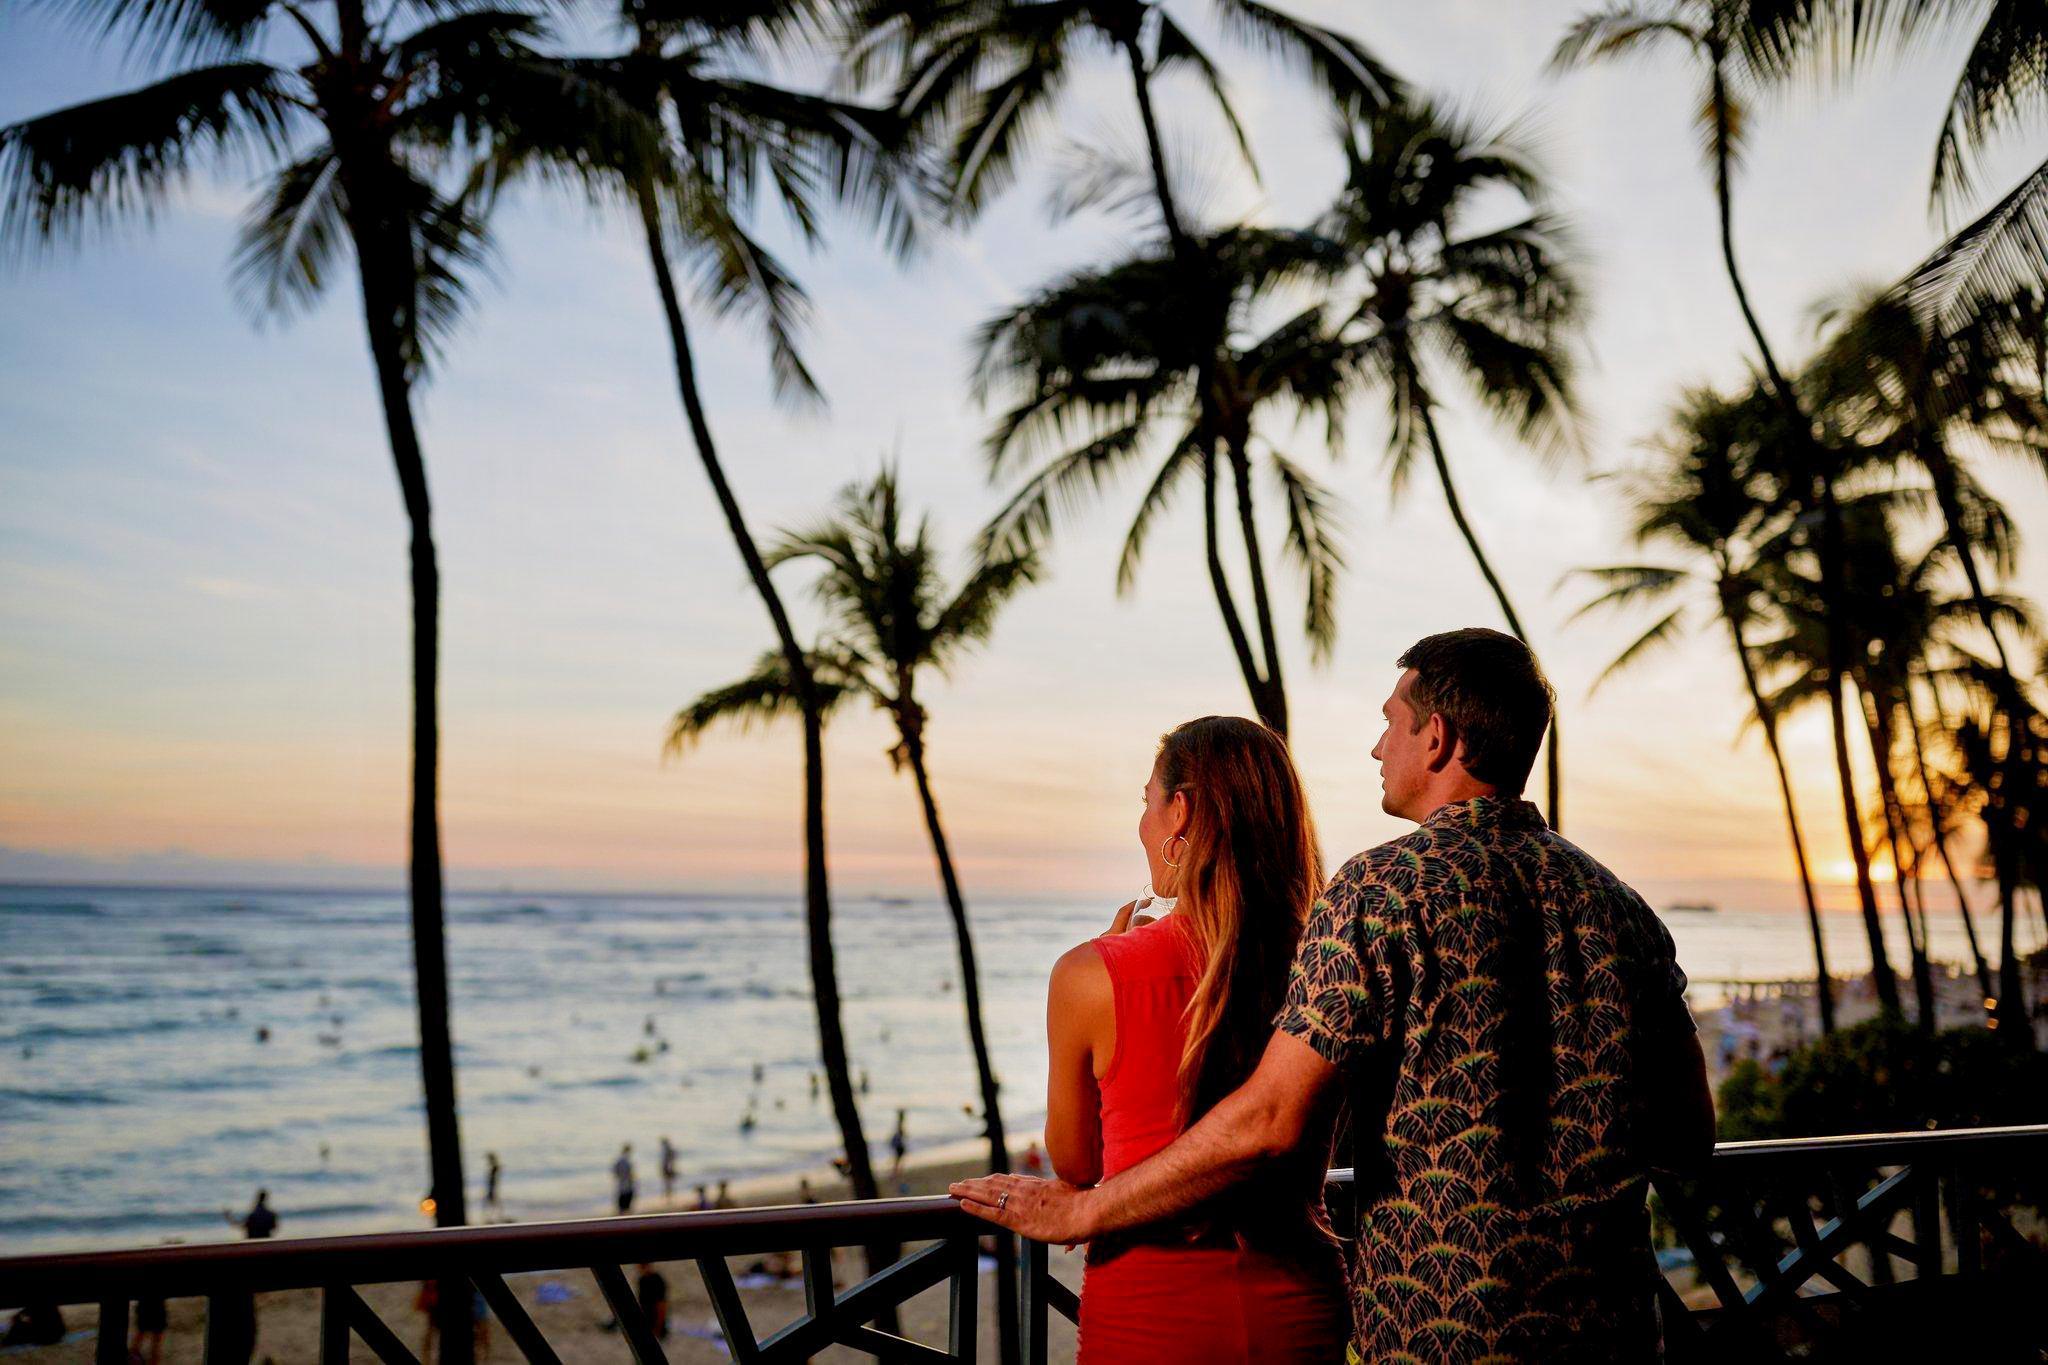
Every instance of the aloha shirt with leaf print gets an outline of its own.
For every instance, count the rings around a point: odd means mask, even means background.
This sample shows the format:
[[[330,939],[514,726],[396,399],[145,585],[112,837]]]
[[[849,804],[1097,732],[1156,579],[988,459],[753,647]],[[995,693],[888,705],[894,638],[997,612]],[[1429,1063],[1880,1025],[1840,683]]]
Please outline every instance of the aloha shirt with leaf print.
[[[1594,859],[1550,830],[1530,802],[1482,798],[1441,806],[1413,833],[1358,855],[1339,871],[1313,909],[1276,1024],[1342,1070],[1349,1107],[1359,1220],[1348,1268],[1353,1304],[1353,1359],[1365,1362],[1635,1361],[1656,1359],[1655,1268],[1647,1238],[1645,1138],[1656,1070],[1676,1063],[1674,1031],[1693,1029],[1671,936],[1642,898]]]

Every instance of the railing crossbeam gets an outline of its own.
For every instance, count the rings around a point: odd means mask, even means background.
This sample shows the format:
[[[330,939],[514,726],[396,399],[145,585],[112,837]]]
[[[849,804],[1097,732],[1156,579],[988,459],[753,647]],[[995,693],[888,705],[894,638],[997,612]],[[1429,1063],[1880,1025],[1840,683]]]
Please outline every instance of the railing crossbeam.
[[[417,1359],[382,1319],[375,1314],[352,1286],[337,1286],[335,1292],[339,1295],[343,1313],[348,1326],[370,1349],[384,1365],[421,1365]]]
[[[758,1345],[758,1361],[804,1360],[831,1341],[846,1341],[842,1331],[870,1322],[888,1308],[894,1307],[945,1279],[952,1270],[953,1242],[936,1242],[876,1273],[833,1299],[824,1313],[810,1313],[774,1333]]]
[[[607,1300],[633,1355],[635,1365],[667,1365],[666,1355],[642,1312],[620,1267],[607,1261],[590,1268]]]
[[[761,1347],[757,1344],[751,1323],[723,1256],[699,1257],[696,1263],[710,1299],[734,1365],[752,1365],[761,1360]]]
[[[529,1365],[561,1365],[559,1358],[512,1291],[500,1275],[476,1272],[472,1277],[474,1284]]]

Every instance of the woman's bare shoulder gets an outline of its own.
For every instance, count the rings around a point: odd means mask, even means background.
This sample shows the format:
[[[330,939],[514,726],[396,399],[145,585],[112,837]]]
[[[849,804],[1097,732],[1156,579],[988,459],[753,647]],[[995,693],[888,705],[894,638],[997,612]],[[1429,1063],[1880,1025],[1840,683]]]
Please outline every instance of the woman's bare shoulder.
[[[1050,990],[1054,998],[1081,1004],[1095,998],[1107,999],[1111,992],[1109,971],[1092,938],[1069,949],[1056,960],[1051,976]]]

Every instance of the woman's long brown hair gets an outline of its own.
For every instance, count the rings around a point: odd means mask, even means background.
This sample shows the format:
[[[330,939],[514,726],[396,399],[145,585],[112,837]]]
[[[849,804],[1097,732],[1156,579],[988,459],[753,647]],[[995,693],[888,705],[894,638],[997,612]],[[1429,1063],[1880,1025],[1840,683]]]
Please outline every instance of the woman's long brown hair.
[[[1162,737],[1156,768],[1165,793],[1183,792],[1190,808],[1173,911],[1202,953],[1204,966],[1186,1011],[1187,1039],[1180,1066],[1179,1120],[1187,1126],[1250,1076],[1271,1034],[1271,1024],[1283,1001],[1299,939],[1322,881],[1319,847],[1298,774],[1283,738],[1262,724],[1241,717],[1209,716],[1185,723]]]

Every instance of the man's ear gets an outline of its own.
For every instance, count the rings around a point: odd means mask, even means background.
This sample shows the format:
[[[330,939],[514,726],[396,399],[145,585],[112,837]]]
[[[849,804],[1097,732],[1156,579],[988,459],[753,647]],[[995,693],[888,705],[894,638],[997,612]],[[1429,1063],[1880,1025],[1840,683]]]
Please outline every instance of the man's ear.
[[[1440,712],[1433,712],[1426,723],[1429,731],[1428,746],[1425,758],[1425,767],[1432,772],[1441,772],[1447,770],[1457,758],[1460,745],[1455,731],[1445,716]]]

